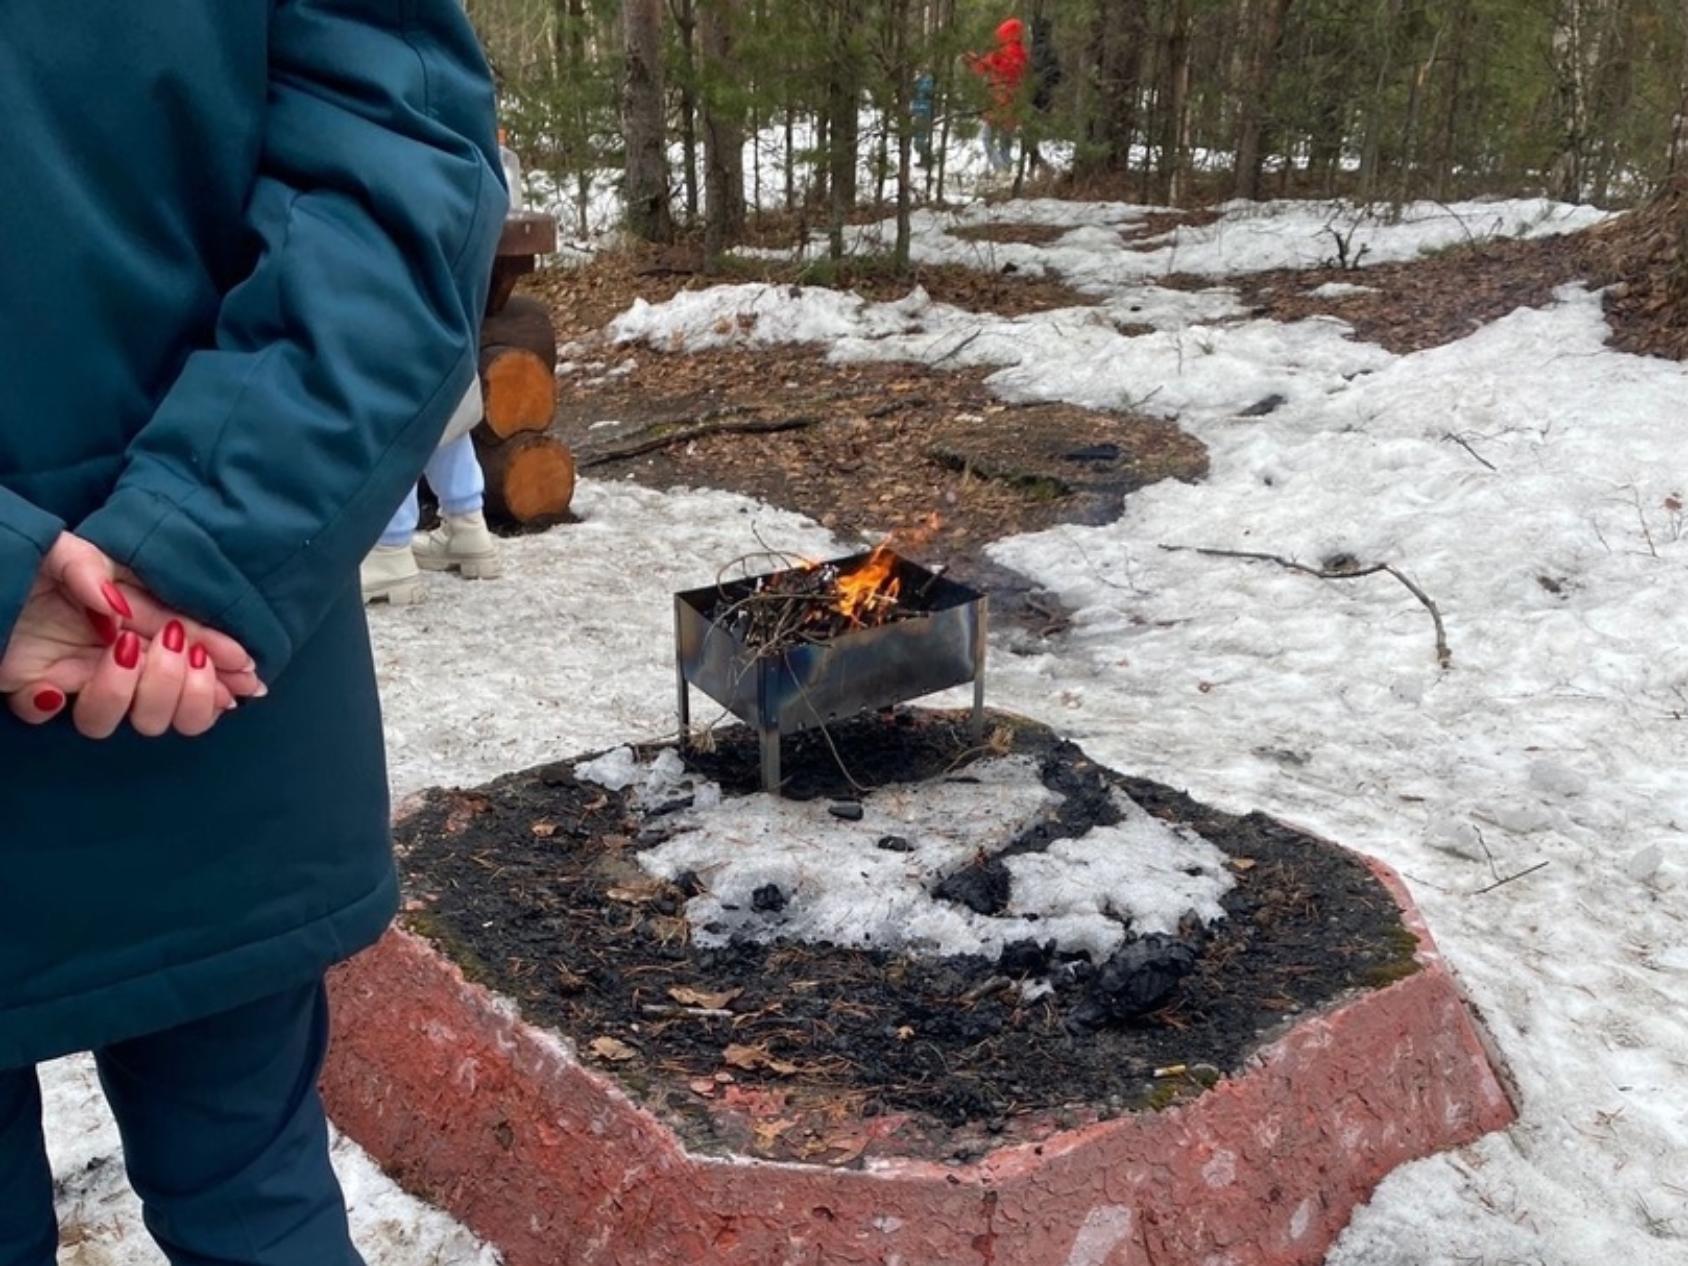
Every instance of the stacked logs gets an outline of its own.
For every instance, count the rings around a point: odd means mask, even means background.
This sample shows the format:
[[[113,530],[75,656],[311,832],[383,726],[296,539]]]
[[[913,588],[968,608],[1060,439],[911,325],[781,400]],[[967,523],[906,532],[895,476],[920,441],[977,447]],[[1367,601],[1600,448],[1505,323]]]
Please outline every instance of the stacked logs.
[[[575,462],[569,447],[548,434],[556,404],[557,339],[549,312],[540,300],[512,293],[518,277],[534,269],[537,256],[555,249],[555,220],[534,212],[513,212],[507,221],[500,245],[481,335],[480,374],[484,403],[483,417],[472,433],[487,485],[486,506],[489,517],[504,524],[542,526],[565,517],[575,486]]]

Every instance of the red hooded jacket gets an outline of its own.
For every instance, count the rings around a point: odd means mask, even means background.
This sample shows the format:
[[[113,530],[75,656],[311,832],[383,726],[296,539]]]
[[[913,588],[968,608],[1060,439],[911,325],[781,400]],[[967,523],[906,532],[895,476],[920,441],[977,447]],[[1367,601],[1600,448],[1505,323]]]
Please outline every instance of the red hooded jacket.
[[[995,107],[988,117],[991,122],[1000,126],[1013,123],[1013,107],[1030,65],[1030,58],[1024,43],[1025,26],[1019,18],[1008,18],[999,25],[996,31],[997,48],[987,54],[970,58],[969,65],[989,82]]]

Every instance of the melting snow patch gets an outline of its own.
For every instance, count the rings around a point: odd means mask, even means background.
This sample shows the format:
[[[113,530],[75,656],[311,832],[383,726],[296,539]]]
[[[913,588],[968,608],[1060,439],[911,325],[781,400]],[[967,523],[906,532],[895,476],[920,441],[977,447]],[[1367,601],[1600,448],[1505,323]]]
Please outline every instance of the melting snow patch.
[[[694,807],[708,808],[721,803],[721,793],[718,785],[695,777],[688,772],[678,754],[672,749],[664,749],[649,763],[641,763],[629,747],[621,746],[576,766],[575,771],[577,777],[616,791],[634,788],[634,804],[647,809],[672,806],[675,801],[690,796]]]
[[[1308,294],[1318,298],[1337,298],[1376,293],[1376,287],[1343,282],[1329,282],[1312,289]]]
[[[1156,820],[1122,794],[1115,797],[1120,822],[1052,843],[1046,852],[1017,854],[1003,859],[1011,883],[1007,908],[999,915],[985,915],[931,895],[939,881],[980,857],[993,855],[1047,816],[1062,798],[1042,784],[1035,761],[1018,756],[975,763],[963,778],[881,790],[863,799],[861,821],[840,820],[824,804],[755,795],[697,807],[672,819],[681,833],[640,855],[641,865],[663,879],[695,872],[709,889],[687,905],[699,945],[721,945],[738,935],[760,940],[779,938],[936,955],[997,954],[1013,940],[1054,940],[1065,951],[1087,951],[1099,962],[1133,933],[1173,932],[1188,911],[1210,923],[1224,916],[1219,901],[1233,883],[1220,852],[1200,837]],[[782,895],[778,906],[755,895],[773,887]],[[899,838],[896,850],[880,846],[889,837]]]

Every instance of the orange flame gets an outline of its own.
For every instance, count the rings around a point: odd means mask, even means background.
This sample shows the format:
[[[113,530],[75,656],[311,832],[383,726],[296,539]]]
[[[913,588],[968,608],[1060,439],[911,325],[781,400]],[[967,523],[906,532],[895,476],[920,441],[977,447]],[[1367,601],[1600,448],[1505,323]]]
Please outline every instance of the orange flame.
[[[900,591],[900,579],[894,576],[895,557],[886,545],[880,544],[862,565],[850,572],[839,576],[836,582],[837,599],[834,604],[837,610],[855,625],[881,622],[896,604]]]

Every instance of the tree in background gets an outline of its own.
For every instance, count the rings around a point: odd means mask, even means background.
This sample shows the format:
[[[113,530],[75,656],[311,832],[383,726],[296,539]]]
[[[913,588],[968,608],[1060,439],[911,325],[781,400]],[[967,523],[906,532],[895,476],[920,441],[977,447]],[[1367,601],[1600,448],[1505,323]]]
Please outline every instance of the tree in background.
[[[954,196],[954,155],[973,140],[988,98],[977,77],[960,72],[963,53],[989,48],[992,30],[1008,15],[1027,21],[1065,73],[1025,117],[1022,175],[1032,147],[1071,156],[1072,176],[1110,195],[1142,201],[1339,194],[1382,205],[1496,193],[1633,201],[1688,161],[1688,0],[467,0],[499,79],[504,120],[541,197],[585,236],[619,179],[627,229],[655,241],[672,236],[676,211],[704,229],[713,255],[743,234],[748,208],[792,212],[794,233],[824,226],[833,255],[844,255],[848,219],[862,199],[894,200],[905,224],[912,204]],[[919,128],[932,139],[932,164],[904,164],[914,83],[919,83]]]
[[[745,219],[744,164],[746,93],[741,84],[736,45],[743,16],[743,0],[699,0],[705,150],[705,252],[713,261],[742,233]]]
[[[662,0],[624,0],[625,74],[622,109],[625,150],[624,187],[627,228],[638,237],[663,243],[673,238],[663,85]]]

